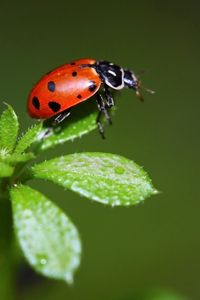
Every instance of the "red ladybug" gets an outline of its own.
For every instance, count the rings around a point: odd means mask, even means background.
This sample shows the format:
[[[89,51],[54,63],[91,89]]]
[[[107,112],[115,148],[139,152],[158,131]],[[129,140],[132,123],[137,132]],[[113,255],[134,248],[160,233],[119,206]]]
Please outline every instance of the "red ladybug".
[[[143,100],[139,90],[140,88],[140,82],[136,76],[132,71],[122,68],[112,63],[105,61],[98,61],[86,58],[74,61],[68,64],[63,65],[55,69],[44,76],[40,80],[33,88],[28,99],[28,111],[31,117],[45,119],[55,115],[54,124],[60,123],[62,121],[69,115],[72,107],[86,100],[95,94],[97,105],[99,112],[97,118],[98,130],[104,138],[103,127],[101,121],[101,116],[103,113],[110,124],[111,124],[111,118],[108,111],[114,104],[114,101],[110,89],[119,90],[125,87],[135,90],[138,97]]]

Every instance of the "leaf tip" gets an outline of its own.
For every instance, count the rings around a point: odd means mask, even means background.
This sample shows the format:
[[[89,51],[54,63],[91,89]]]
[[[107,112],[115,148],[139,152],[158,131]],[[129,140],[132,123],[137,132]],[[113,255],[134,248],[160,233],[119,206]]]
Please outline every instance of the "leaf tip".
[[[10,106],[7,102],[3,101],[3,104],[8,107],[10,107]]]
[[[65,275],[65,280],[67,284],[72,285],[74,284],[74,278],[72,272],[67,272]]]
[[[12,106],[6,102],[4,100],[3,103],[6,107],[7,106],[8,109],[12,111],[13,114],[16,118],[17,120],[17,116]]]
[[[157,195],[162,193],[162,192],[154,188],[152,192],[152,195]]]

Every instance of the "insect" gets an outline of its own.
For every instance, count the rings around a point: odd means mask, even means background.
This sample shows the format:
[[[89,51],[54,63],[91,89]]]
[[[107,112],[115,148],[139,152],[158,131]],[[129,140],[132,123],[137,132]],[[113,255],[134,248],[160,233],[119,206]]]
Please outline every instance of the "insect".
[[[96,120],[100,134],[104,139],[104,130],[101,119],[102,115],[104,115],[109,124],[113,124],[109,112],[110,108],[114,106],[114,100],[111,91],[114,90],[120,90],[126,87],[135,90],[136,94],[140,100],[144,100],[140,92],[141,85],[140,81],[134,73],[133,71],[121,68],[117,65],[107,61],[98,61],[88,58],[82,59],[76,60],[68,64],[65,64],[44,75],[34,87],[30,93],[28,100],[28,111],[30,116],[34,118],[47,119],[55,116],[54,120],[52,125],[58,124],[68,117],[72,108],[73,107],[95,95],[98,111],[97,119]],[[153,93],[153,91],[145,89],[150,92]]]

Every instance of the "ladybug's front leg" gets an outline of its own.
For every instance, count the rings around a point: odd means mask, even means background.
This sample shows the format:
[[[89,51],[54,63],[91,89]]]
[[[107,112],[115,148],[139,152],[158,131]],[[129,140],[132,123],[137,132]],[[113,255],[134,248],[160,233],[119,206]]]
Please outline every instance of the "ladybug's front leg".
[[[109,109],[110,108],[113,106],[114,106],[114,100],[111,93],[110,92],[110,91],[107,85],[105,84],[103,88],[104,90],[106,101],[106,105]]]
[[[100,119],[101,119],[102,112],[100,110],[97,116],[96,121],[98,128],[98,130],[102,138],[105,139],[104,130],[103,126]]]
[[[99,132],[104,140],[105,136],[104,135],[104,130],[103,125],[101,121],[102,112],[104,114],[106,119],[111,126],[112,122],[112,121],[110,116],[106,108],[103,97],[101,97],[103,96],[99,93],[96,94],[97,97],[96,102],[97,100],[97,105],[99,112],[96,120],[98,127]]]

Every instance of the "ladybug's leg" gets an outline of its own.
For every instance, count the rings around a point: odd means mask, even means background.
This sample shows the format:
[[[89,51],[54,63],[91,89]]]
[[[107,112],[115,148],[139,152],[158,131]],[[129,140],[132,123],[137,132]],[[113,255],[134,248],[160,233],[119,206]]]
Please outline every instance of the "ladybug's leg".
[[[101,97],[103,96],[99,93],[96,94],[97,97],[96,102],[97,100],[97,105],[99,112],[96,120],[98,127],[98,129],[103,139],[104,137],[105,139],[103,126],[101,120],[102,112],[105,116],[105,117],[109,123],[110,124],[112,124],[112,121],[110,116],[106,108],[103,97]]]
[[[66,119],[70,114],[71,113],[71,109],[72,108],[68,109],[60,113],[54,120],[52,125],[55,125],[60,123]]]
[[[101,135],[102,138],[105,139],[104,130],[103,126],[100,119],[101,119],[102,112],[100,110],[97,116],[96,121],[96,122],[98,126],[98,130]]]
[[[104,100],[101,94],[99,93],[97,93],[97,105],[100,112],[104,114],[106,119],[111,126],[112,122],[111,118],[107,109],[107,105],[105,105]]]
[[[107,85],[105,83],[104,87],[104,91],[106,100],[106,105],[108,108],[112,108],[110,107],[114,106],[114,100],[111,93],[110,92]]]
[[[47,128],[42,137],[42,138],[46,138],[52,134],[53,134],[54,130],[54,128],[53,127],[60,123],[66,118],[70,115],[71,108],[69,109],[68,109],[59,114],[53,121],[51,125],[51,127]]]

